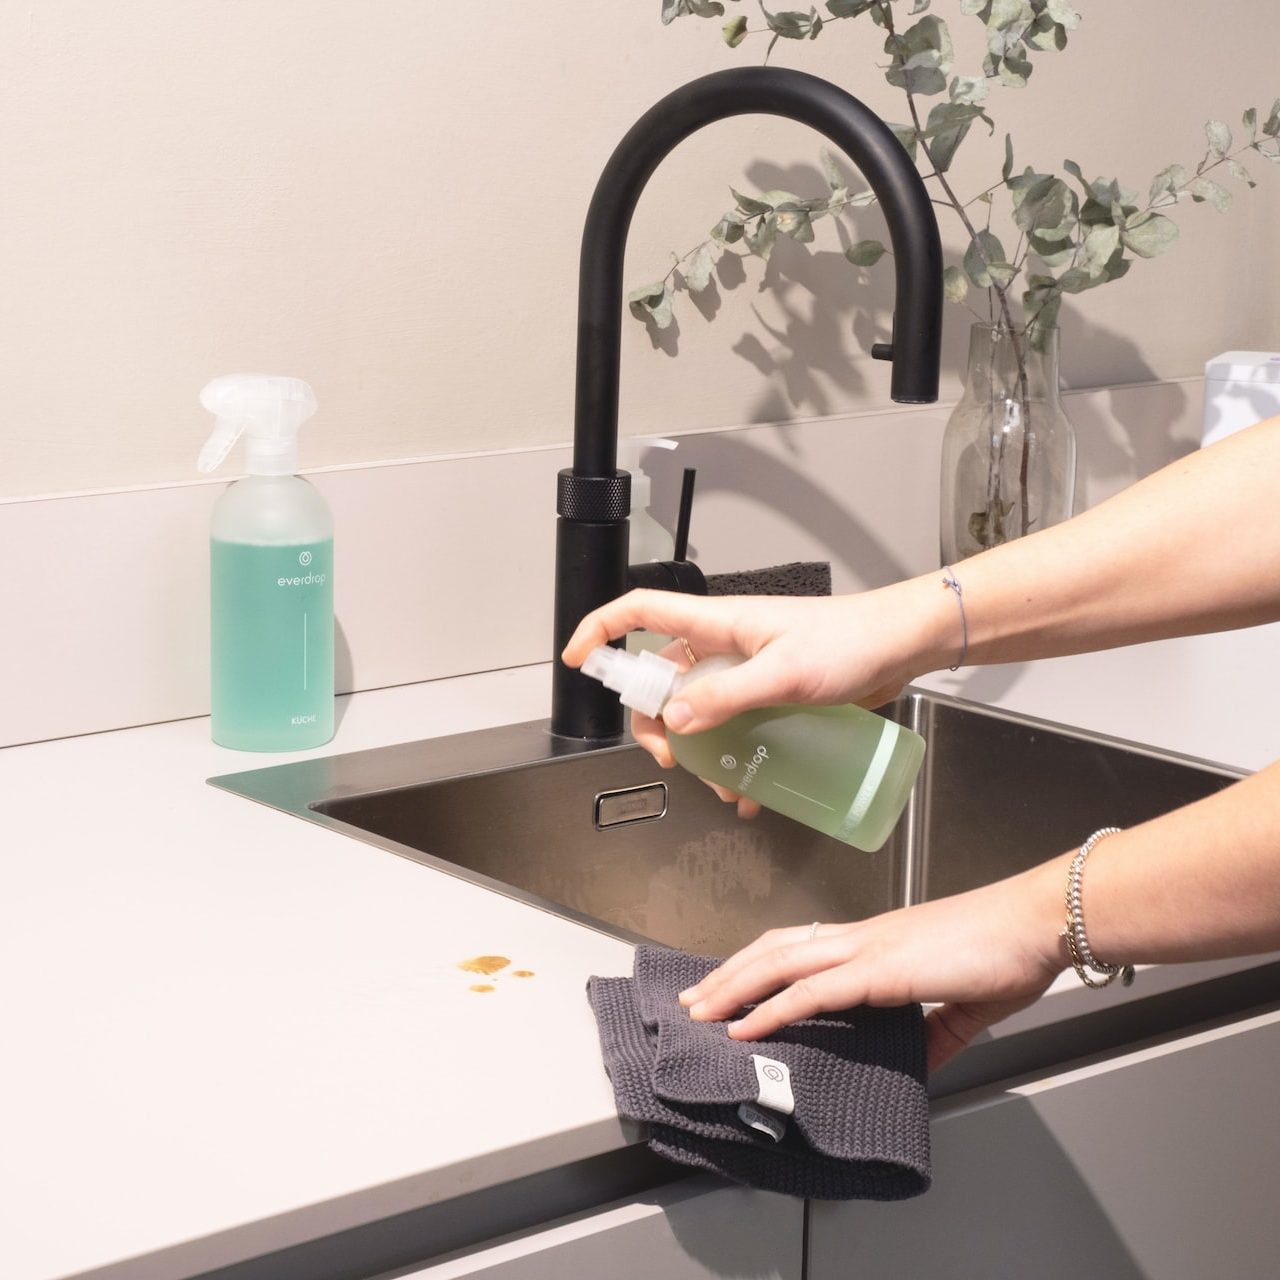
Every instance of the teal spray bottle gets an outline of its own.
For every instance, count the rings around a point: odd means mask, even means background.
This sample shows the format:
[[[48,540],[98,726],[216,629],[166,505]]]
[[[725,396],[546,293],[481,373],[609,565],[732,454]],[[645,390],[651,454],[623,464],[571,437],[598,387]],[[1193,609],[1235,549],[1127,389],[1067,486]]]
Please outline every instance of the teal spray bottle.
[[[333,611],[333,523],[327,504],[313,486],[298,475],[297,429],[315,412],[316,400],[308,383],[296,378],[259,375],[229,375],[212,380],[201,392],[201,404],[217,417],[214,430],[197,459],[200,473],[214,472],[244,433],[248,476],[231,484],[214,505],[211,532],[211,658],[212,736],[216,743],[244,751],[289,751],[317,747],[331,740],[334,730]]]
[[[744,711],[717,728],[686,734],[669,733],[668,742],[677,761],[691,772],[836,839],[870,853],[883,846],[906,805],[925,752],[924,740],[911,730],[855,705],[835,706],[775,706]],[[744,661],[731,655],[708,657],[682,673],[676,663],[651,652],[632,653],[602,645],[589,652],[581,671],[619,693],[623,704],[654,718],[680,689],[702,677]]]

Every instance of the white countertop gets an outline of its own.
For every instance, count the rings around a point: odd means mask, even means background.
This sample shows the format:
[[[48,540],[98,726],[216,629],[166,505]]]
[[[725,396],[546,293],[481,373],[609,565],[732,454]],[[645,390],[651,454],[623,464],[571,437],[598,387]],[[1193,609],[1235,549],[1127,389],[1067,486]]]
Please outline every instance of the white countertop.
[[[629,973],[632,950],[619,941],[206,785],[207,776],[301,758],[241,755],[210,744],[207,721],[192,720],[0,751],[0,959],[3,963],[3,1142],[0,1146],[5,1280],[52,1280],[146,1257],[131,1274],[170,1280],[616,1147],[627,1140],[613,1106],[583,988],[587,975]],[[1272,678],[1280,626],[1106,654],[931,678],[932,688],[1251,769],[1280,755],[1280,695]],[[357,695],[345,701],[337,738],[319,756],[547,715],[548,668],[531,667]],[[485,995],[456,963],[479,954],[502,954],[536,976],[521,980],[504,971]]]

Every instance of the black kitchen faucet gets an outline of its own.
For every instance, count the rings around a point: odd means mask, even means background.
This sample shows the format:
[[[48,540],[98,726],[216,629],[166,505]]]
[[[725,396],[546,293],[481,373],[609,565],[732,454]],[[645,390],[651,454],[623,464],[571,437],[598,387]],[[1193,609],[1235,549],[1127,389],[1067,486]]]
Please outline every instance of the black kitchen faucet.
[[[581,245],[573,465],[558,476],[552,734],[599,743],[621,736],[623,711],[615,694],[560,662],[559,654],[583,616],[631,586],[627,561],[630,475],[616,468],[624,252],[630,222],[640,194],[656,167],[677,144],[707,124],[739,114],[772,114],[810,125],[845,153],[866,177],[886,217],[895,264],[895,305],[891,343],[872,346],[872,357],[892,361],[891,397],[901,403],[930,403],[937,399],[941,339],[942,257],[936,221],[924,182],[899,141],[883,121],[849,93],[818,77],[786,69],[743,67],[701,77],[666,96],[641,117],[616,148],[599,179],[587,215]]]

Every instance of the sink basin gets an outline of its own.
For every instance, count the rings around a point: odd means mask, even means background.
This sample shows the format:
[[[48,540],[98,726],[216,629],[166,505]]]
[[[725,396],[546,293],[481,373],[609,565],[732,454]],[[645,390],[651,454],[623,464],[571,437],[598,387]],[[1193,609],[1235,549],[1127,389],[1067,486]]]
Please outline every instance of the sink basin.
[[[1075,846],[1101,825],[1130,826],[1221,789],[1242,775],[1231,769],[910,689],[881,712],[918,731],[927,741],[925,764],[896,833],[878,853],[866,854],[770,813],[748,823],[683,770],[663,771],[634,743],[589,751],[551,736],[541,721],[211,778],[213,784],[629,941],[650,940],[706,954],[728,954],[776,924],[852,919],[985,884]]]

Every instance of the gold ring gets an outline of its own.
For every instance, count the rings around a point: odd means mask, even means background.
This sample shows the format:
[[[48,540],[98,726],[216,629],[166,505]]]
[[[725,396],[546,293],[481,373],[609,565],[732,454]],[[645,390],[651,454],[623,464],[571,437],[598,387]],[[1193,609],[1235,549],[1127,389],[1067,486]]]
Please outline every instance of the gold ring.
[[[688,641],[681,636],[679,640],[685,654],[691,666],[696,664],[698,660]]]

